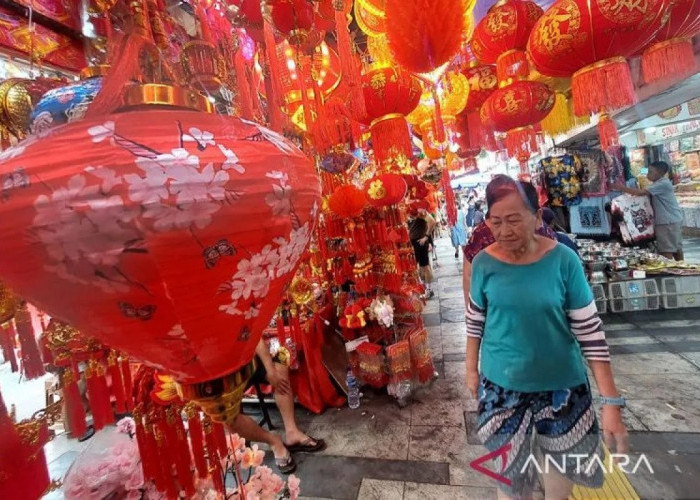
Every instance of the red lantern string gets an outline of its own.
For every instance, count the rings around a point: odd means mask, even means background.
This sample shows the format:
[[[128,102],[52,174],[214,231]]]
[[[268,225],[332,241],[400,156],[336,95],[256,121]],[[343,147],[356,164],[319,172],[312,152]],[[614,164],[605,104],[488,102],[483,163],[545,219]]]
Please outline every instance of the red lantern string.
[[[403,115],[395,114],[391,114],[379,119],[373,122],[370,128],[371,132],[373,150],[375,158],[378,164],[382,165],[394,156],[398,154],[402,154],[408,158],[412,157],[412,145],[410,136],[408,130],[408,123]]]
[[[365,105],[363,93],[361,91],[361,78],[360,67],[354,52],[347,21],[345,4],[349,0],[334,0],[333,5],[335,12],[335,20],[337,39],[337,46],[340,59],[343,78],[346,82],[349,88],[348,94],[349,98],[348,106],[353,116],[363,116],[365,113]],[[359,135],[354,135],[355,142],[359,142]]]
[[[457,213],[455,196],[451,186],[450,177],[449,173],[447,169],[443,169],[442,174],[442,186],[445,197],[445,203],[447,219],[450,226],[455,226],[457,219]]]
[[[270,72],[270,76],[269,80],[271,84],[271,92],[268,92],[267,98],[268,102],[268,110],[271,128],[279,132],[282,130],[284,122],[281,109],[282,103],[282,92],[280,87],[281,75],[279,64],[280,62],[276,50],[276,45],[272,26],[269,21],[264,20],[264,30],[265,50],[267,62]]]
[[[236,80],[239,99],[240,113],[241,117],[250,120],[254,120],[253,103],[250,91],[250,86],[248,80],[246,71],[247,71],[245,60],[240,49],[234,56],[234,61],[236,76]]]
[[[115,398],[115,409],[118,414],[122,414],[127,411],[126,404],[126,394],[124,390],[124,386],[120,366],[118,362],[118,357],[116,352],[113,349],[108,356],[108,370],[111,380],[111,391]]]
[[[620,137],[615,122],[605,112],[599,117],[598,130],[601,150],[606,151],[612,147],[620,145]]]
[[[64,406],[66,410],[70,432],[74,438],[81,438],[87,431],[86,415],[81,396],[77,383],[78,378],[76,371],[70,367],[65,369],[62,377],[63,389]]]
[[[18,371],[18,364],[14,349],[15,341],[15,332],[12,323],[8,323],[0,328],[0,345],[2,346],[3,358],[9,362],[11,367],[11,372],[14,373]]]
[[[37,378],[44,375],[43,361],[41,358],[39,348],[36,339],[29,311],[25,302],[15,314],[15,321],[21,350],[22,368],[25,377],[29,380]]]
[[[185,407],[187,418],[190,439],[195,466],[198,474],[200,478],[207,478],[208,472],[205,453],[203,429],[199,409],[194,403],[188,403]]]

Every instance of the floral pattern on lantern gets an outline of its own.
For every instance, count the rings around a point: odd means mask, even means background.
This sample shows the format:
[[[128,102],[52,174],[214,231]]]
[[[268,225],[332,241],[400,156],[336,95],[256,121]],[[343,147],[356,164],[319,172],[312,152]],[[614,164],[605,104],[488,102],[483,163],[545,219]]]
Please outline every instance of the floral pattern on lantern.
[[[481,109],[481,118],[484,124],[491,126],[496,131],[505,132],[511,129],[532,125],[542,120],[551,110],[554,104],[554,94],[550,88],[542,83],[526,81],[519,81],[497,90],[486,100]]]
[[[287,139],[258,125],[237,119],[180,110],[150,110],[117,113],[49,130],[44,138],[29,137],[0,162],[0,172],[24,168],[30,184],[9,190],[0,208],[0,274],[11,287],[43,310],[150,365],[169,372],[183,382],[199,382],[226,375],[250,362],[258,340],[273,314],[312,234],[321,190],[311,161]],[[260,220],[265,220],[265,231],[260,230]]]

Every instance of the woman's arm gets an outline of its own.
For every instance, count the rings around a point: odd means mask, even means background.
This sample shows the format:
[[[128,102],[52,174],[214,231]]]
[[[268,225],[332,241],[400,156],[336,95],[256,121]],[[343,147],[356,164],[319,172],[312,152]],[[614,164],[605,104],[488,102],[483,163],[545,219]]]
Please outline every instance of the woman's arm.
[[[465,311],[469,306],[470,287],[471,281],[471,276],[472,266],[470,262],[465,256],[463,264],[463,292],[465,304]]]
[[[477,398],[477,393],[479,381],[478,368],[480,345],[484,330],[486,314],[486,310],[481,308],[470,298],[468,302],[466,318],[467,340],[466,365],[467,387],[473,397]]]

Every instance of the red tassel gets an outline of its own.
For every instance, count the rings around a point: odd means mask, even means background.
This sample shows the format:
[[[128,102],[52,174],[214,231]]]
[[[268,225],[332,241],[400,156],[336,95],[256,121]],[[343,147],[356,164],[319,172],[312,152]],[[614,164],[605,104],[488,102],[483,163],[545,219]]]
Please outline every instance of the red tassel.
[[[25,377],[29,380],[37,378],[45,374],[42,360],[40,354],[31,320],[31,316],[25,302],[15,314],[15,321],[21,349],[22,367]]]
[[[18,371],[18,365],[15,353],[15,332],[12,323],[7,323],[0,331],[0,344],[2,348],[3,358],[9,362],[11,367],[11,372],[14,373]]]
[[[533,141],[535,140],[535,133],[531,125],[510,130],[507,132],[506,141],[507,150],[509,156],[519,158],[523,156],[527,152],[527,158],[529,158],[532,148]]]
[[[455,226],[457,219],[457,213],[455,196],[451,186],[449,173],[447,169],[443,169],[442,176],[442,186],[445,197],[445,205],[448,222],[451,226]]]
[[[612,147],[619,145],[620,139],[618,131],[615,122],[606,114],[604,113],[599,117],[598,128],[601,150],[606,151]]]
[[[133,385],[130,364],[128,356],[121,354],[119,364],[123,383],[126,406],[128,410],[133,410],[134,406],[134,402]]]
[[[146,438],[142,412],[143,405],[141,403],[133,412],[133,417],[135,425],[135,435],[137,442],[144,477],[147,481],[155,479],[155,474],[151,467],[151,462],[149,456],[150,452]]]
[[[165,421],[163,422],[167,443],[167,447],[170,453],[171,458],[174,462],[177,474],[177,479],[180,485],[185,491],[190,498],[194,493],[194,484],[192,475],[189,448],[179,412],[172,406],[165,408]]]
[[[200,417],[199,407],[193,403],[189,403],[184,407],[187,417],[190,441],[192,449],[192,453],[199,478],[203,479],[208,476],[208,472],[205,453],[203,429]]]
[[[120,367],[118,363],[116,351],[111,350],[108,359],[108,369],[111,380],[111,393],[115,398],[115,409],[117,414],[121,414],[126,413],[126,400]]]
[[[199,23],[201,34],[202,40],[215,45],[214,41],[206,14],[202,2],[195,2],[195,14]]]
[[[63,374],[63,398],[68,420],[68,425],[72,437],[79,438],[83,436],[87,431],[86,415],[79,389],[77,383],[77,378],[76,373],[73,368],[66,368]]]
[[[440,101],[439,97],[437,93],[437,90],[434,86],[433,90],[434,114],[435,118],[434,123],[434,129],[436,141],[438,144],[442,144],[445,140],[445,130],[444,123],[441,110]]]
[[[644,81],[648,83],[664,79],[673,79],[680,80],[698,71],[693,49],[693,44],[691,38],[674,38],[654,45],[645,50],[642,56],[642,72]]]
[[[349,107],[352,116],[357,117],[364,116],[366,112],[363,92],[361,90],[361,73],[360,66],[354,52],[353,45],[348,26],[345,4],[348,0],[335,0],[333,6],[335,10],[335,20],[337,39],[337,46],[341,64],[341,68],[343,76],[347,83],[349,88]],[[357,145],[360,141],[359,128],[357,126],[353,132],[358,135],[353,136]]]
[[[572,78],[572,91],[574,106],[574,115],[579,116],[587,116],[604,110],[610,111],[633,105],[637,102],[637,99],[628,63],[623,57],[604,60],[585,67],[575,73]]]
[[[247,70],[245,60],[242,54],[241,49],[234,55],[234,61],[236,76],[236,80],[239,100],[240,114],[241,117],[248,120],[254,120],[253,102],[250,91],[251,91],[246,72]]]
[[[226,430],[223,424],[219,423],[213,423],[212,427],[219,455],[222,459],[228,455],[228,443],[226,434]]]
[[[412,158],[412,145],[407,122],[404,116],[400,116],[390,115],[390,116],[378,119],[373,122],[370,128],[373,148],[376,162],[381,165],[394,156],[402,153],[407,158]]]
[[[99,430],[109,424],[113,423],[114,419],[109,398],[109,393],[104,373],[104,369],[98,361],[91,359],[88,367],[85,373],[88,396],[93,417],[93,425],[95,430]]]
[[[268,111],[270,118],[270,125],[273,130],[281,132],[283,127],[284,122],[281,111],[282,101],[282,92],[280,87],[281,77],[281,73],[279,65],[279,59],[277,55],[277,46],[274,35],[272,25],[265,19],[263,30],[267,63],[270,71],[271,94],[267,96],[268,106]]]
[[[209,471],[217,491],[224,493],[223,473],[215,437],[212,427],[212,423],[209,417],[205,417],[204,424],[204,430],[209,462]]]
[[[154,435],[157,448],[156,458],[158,457],[156,462],[160,469],[160,475],[162,483],[162,487],[157,487],[161,491],[165,491],[168,498],[179,498],[173,475],[172,450],[169,449],[169,444],[165,434],[164,427],[167,427],[161,419],[153,428]]]

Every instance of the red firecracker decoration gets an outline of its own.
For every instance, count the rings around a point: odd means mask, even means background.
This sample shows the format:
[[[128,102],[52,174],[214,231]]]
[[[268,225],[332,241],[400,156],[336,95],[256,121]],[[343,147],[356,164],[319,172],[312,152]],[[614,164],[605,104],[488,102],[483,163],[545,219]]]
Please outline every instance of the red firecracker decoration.
[[[651,41],[665,21],[669,4],[669,0],[651,0],[641,3],[628,2],[616,3],[605,0],[559,0],[550,7],[533,28],[528,44],[528,55],[537,70],[544,75],[558,77],[572,76],[572,92],[575,116],[588,116],[595,113],[610,111],[632,105],[636,102],[636,95],[626,58],[638,52]],[[601,143],[610,143],[617,133],[615,130],[611,137],[601,137]]]
[[[357,188],[351,185],[344,185],[337,188],[328,199],[328,207],[334,214],[341,218],[352,218],[360,215],[365,207],[367,202],[363,192]]]
[[[668,7],[670,11],[668,20],[657,34],[649,47],[645,49],[642,58],[642,70],[644,81],[651,82],[666,78],[683,78],[698,71],[691,38],[700,33],[700,0],[676,0]]]
[[[408,2],[404,0],[385,0],[386,34],[391,50],[396,61],[407,70],[416,73],[428,73],[448,62],[460,50],[465,29],[466,0],[415,0]]]
[[[57,316],[148,363],[163,367],[184,383],[203,382],[232,373],[249,363],[263,330],[273,314],[311,236],[320,198],[320,185],[310,160],[287,139],[265,128],[238,119],[185,110],[155,109],[118,112],[53,129],[48,135],[20,145],[0,163],[0,172],[12,172],[21,167],[29,179],[42,179],[6,192],[0,208],[0,274],[12,288],[52,316]],[[28,230],[37,237],[25,238]]]
[[[20,306],[15,316],[15,320],[21,351],[22,370],[25,377],[30,380],[40,377],[45,373],[39,348],[29,312],[26,303]]]
[[[407,186],[403,176],[396,174],[383,174],[372,178],[365,183],[365,195],[368,203],[373,206],[378,207],[395,205],[401,202],[405,197],[407,190]]]

